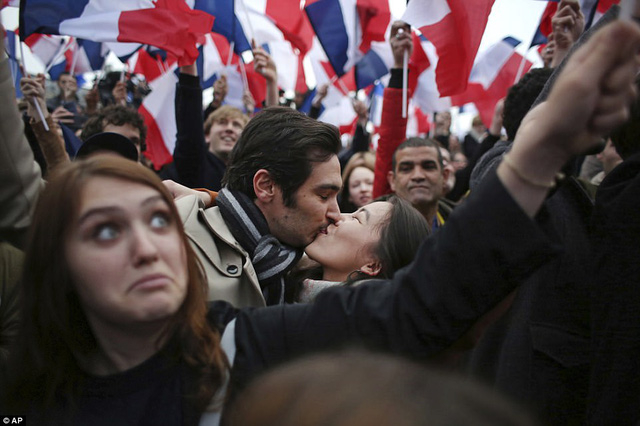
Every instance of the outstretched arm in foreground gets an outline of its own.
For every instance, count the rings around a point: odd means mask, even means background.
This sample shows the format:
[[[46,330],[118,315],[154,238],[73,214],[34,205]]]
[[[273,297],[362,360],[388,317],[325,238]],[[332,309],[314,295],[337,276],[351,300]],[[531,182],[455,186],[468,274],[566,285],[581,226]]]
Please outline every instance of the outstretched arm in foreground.
[[[569,159],[597,144],[601,137],[625,121],[629,115],[629,105],[636,95],[634,80],[639,68],[640,29],[635,25],[624,22],[616,22],[604,28],[572,56],[556,82],[547,101],[537,106],[525,117],[519,130],[512,150],[498,168],[498,176],[510,194],[526,213],[533,217],[541,205],[557,173]]]

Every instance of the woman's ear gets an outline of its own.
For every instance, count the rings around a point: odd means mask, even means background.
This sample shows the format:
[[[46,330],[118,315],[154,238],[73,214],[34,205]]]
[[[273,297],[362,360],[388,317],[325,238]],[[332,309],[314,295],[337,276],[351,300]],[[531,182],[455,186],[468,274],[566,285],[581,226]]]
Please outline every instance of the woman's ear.
[[[254,191],[258,200],[264,203],[267,203],[271,201],[275,195],[275,189],[276,185],[268,171],[264,169],[259,169],[255,174],[253,179],[253,183]]]
[[[359,269],[360,271],[361,272],[372,277],[376,276],[381,272],[382,266],[380,262],[381,261],[376,260],[370,262],[363,266]]]

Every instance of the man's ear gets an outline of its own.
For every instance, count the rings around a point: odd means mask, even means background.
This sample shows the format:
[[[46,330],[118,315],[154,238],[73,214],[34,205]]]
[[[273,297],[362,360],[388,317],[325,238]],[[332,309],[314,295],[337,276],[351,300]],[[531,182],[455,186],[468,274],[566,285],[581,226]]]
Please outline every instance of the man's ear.
[[[381,272],[382,266],[379,260],[373,260],[368,263],[360,268],[359,270],[363,273],[372,277],[376,276]]]
[[[276,186],[270,174],[267,170],[263,169],[259,169],[255,174],[253,180],[253,185],[254,191],[258,200],[264,203],[270,202],[274,197],[276,193]]]
[[[395,179],[395,175],[394,171],[389,171],[387,175],[387,179],[390,186],[391,190],[395,192],[395,185],[394,181]]]
[[[442,167],[443,184],[444,183],[446,183],[449,177],[451,170],[448,168]]]

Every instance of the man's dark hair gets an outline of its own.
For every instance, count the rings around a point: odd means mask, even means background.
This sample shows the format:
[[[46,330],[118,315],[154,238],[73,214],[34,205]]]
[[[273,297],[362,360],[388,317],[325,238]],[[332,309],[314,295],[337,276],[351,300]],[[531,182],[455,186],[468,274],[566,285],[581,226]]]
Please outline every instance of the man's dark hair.
[[[72,76],[72,74],[68,71],[62,71],[58,76],[57,81],[60,81],[60,78],[63,76]],[[73,76],[74,78],[75,80],[75,76]]]
[[[120,126],[128,124],[139,130],[140,134],[140,151],[143,152],[146,150],[146,136],[147,128],[142,117],[135,109],[120,105],[111,105],[99,111],[86,122],[82,129],[80,137],[83,141],[96,134],[104,132],[104,127],[109,124]]]
[[[435,140],[416,137],[411,137],[406,140],[399,145],[394,152],[392,156],[392,170],[395,174],[397,164],[396,157],[396,153],[406,148],[423,147],[432,147],[436,149],[438,160],[439,165],[441,170],[444,168],[443,159],[440,150],[441,145]]]
[[[504,105],[503,125],[506,130],[507,136],[510,141],[513,141],[523,119],[529,111],[541,92],[554,69],[548,68],[537,68],[531,70],[521,78],[519,82],[511,87],[508,92]]]
[[[640,151],[640,97],[637,97],[631,106],[630,115],[629,119],[626,123],[619,127],[614,131],[610,135],[612,142],[621,158],[625,159]],[[640,89],[640,77],[636,77],[636,89]]]
[[[324,162],[341,150],[341,144],[338,129],[334,126],[318,121],[290,108],[282,107],[270,107],[257,114],[248,122],[230,155],[229,163],[222,184],[233,190],[239,190],[255,200],[256,196],[253,187],[253,179],[256,172],[261,169],[267,170],[276,184],[282,189],[284,206],[295,207],[294,195],[311,174],[314,162]]]

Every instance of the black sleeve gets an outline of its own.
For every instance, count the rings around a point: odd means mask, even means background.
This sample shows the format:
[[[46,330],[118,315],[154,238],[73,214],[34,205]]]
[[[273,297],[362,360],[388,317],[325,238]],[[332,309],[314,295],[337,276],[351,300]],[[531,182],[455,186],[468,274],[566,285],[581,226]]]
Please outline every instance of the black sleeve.
[[[232,387],[242,388],[253,376],[266,368],[299,354],[357,344],[420,358],[428,358],[448,347],[462,336],[478,319],[506,297],[520,283],[541,265],[553,257],[557,251],[547,236],[518,206],[493,173],[465,203],[454,211],[443,228],[423,242],[413,263],[397,272],[392,281],[373,280],[354,287],[339,287],[322,292],[312,305],[290,305],[243,311],[237,317],[235,338],[237,351],[232,372]]]
[[[393,68],[391,69],[390,70],[391,76],[387,87],[390,88],[395,88],[400,89],[402,88],[403,78],[403,70],[399,68]]]
[[[316,119],[318,119],[319,116],[321,111],[321,108],[314,105],[312,105],[309,112],[308,116],[311,118]]]
[[[203,127],[202,92],[198,77],[185,74],[180,74],[176,92],[175,105],[177,136],[173,155],[175,168],[179,183],[189,187],[204,187],[200,177],[206,161],[206,147]]]
[[[355,133],[351,145],[347,148],[342,150],[338,155],[341,167],[343,171],[347,163],[354,154],[358,152],[363,152],[369,150],[369,140],[370,142],[369,134],[363,126],[359,123],[357,123]]]
[[[469,158],[467,166],[461,170],[456,172],[456,180],[454,188],[447,194],[446,198],[456,202],[469,190],[471,174],[479,159],[489,150],[494,146],[496,142],[500,140],[500,135],[496,136],[488,133],[477,148],[472,158]]]

